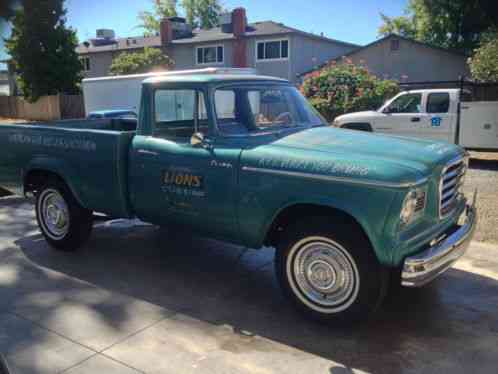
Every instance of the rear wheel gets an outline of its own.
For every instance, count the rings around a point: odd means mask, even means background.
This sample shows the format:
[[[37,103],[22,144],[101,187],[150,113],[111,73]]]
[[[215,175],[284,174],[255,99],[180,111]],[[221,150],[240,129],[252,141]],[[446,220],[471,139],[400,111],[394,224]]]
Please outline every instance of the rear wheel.
[[[71,251],[75,250],[85,243],[89,237],[92,229],[93,220],[91,211],[81,207],[65,184],[58,180],[54,179],[47,182],[36,194],[36,215],[39,227],[43,235],[49,244],[54,248],[58,250]]]
[[[316,218],[289,228],[279,248],[275,265],[279,281],[284,292],[298,309],[314,319],[330,322],[351,322],[363,320],[378,308],[386,293],[388,280],[388,271],[379,264],[368,241],[363,232],[359,233],[357,225],[349,225],[342,222],[331,222],[330,219]]]

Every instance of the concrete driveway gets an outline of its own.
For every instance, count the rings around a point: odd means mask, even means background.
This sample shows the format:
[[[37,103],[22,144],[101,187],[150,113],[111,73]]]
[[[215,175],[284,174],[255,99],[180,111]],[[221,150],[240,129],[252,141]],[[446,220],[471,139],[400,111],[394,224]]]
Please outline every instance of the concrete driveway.
[[[382,312],[370,324],[347,329],[335,329],[307,321],[292,310],[281,296],[275,281],[272,266],[273,253],[271,249],[257,251],[229,245],[125,221],[98,224],[91,240],[81,251],[71,254],[56,252],[50,249],[37,231],[31,205],[20,198],[0,198],[0,349],[16,373],[229,373],[318,373],[341,374],[356,372],[387,373],[451,372],[456,373],[482,372],[496,373],[498,360],[498,248],[473,242],[468,255],[438,281],[424,289],[398,292],[390,296]]]

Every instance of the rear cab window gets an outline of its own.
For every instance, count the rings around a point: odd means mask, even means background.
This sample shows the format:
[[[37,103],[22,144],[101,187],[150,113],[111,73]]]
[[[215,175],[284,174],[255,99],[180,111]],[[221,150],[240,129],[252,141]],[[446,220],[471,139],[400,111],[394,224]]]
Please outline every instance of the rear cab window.
[[[429,93],[427,99],[427,113],[448,113],[449,109],[450,102],[450,98],[449,94],[445,92],[439,93]]]

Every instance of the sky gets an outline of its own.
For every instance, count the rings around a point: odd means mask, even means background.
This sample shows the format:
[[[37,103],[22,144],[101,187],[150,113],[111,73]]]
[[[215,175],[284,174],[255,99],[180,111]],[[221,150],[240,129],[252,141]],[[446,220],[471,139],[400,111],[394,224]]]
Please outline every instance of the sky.
[[[367,44],[377,38],[377,30],[381,23],[380,12],[390,16],[396,16],[402,14],[408,0],[286,0],[222,0],[222,5],[229,10],[241,6],[246,8],[248,20],[252,22],[267,20],[273,20],[307,32],[322,33],[331,38],[358,44]],[[86,40],[95,36],[96,29],[103,28],[113,29],[118,37],[137,36],[142,32],[137,26],[137,15],[140,11],[153,9],[153,0],[66,0],[68,24],[76,30],[80,41]],[[0,42],[0,60],[6,58],[2,40]]]

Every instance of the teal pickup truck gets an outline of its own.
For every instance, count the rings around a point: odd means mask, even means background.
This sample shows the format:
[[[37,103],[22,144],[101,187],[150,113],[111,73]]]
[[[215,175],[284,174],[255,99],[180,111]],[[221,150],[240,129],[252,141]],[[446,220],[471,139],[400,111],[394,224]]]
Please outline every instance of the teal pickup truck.
[[[159,75],[143,81],[139,119],[102,119],[39,124],[0,125],[0,186],[12,191],[36,196],[36,218],[44,237],[55,249],[71,251],[83,244],[91,233],[93,212],[103,213],[114,218],[138,218],[152,224],[186,228],[198,234],[254,248],[272,246],[276,248],[275,270],[283,291],[296,306],[310,316],[327,321],[355,321],[363,319],[379,306],[393,277],[404,286],[417,287],[430,281],[447,269],[464,253],[472,237],[476,223],[475,205],[460,192],[469,159],[461,147],[446,143],[366,133],[327,127],[323,118],[313,110],[297,89],[285,80],[254,75],[192,74],[182,75]]]

